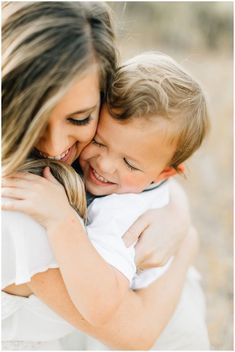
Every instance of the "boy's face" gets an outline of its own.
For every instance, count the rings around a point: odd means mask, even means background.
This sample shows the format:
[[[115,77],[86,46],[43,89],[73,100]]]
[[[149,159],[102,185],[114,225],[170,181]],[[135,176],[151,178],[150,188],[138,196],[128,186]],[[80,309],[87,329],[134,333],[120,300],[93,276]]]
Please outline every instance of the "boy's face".
[[[114,193],[138,193],[144,190],[153,182],[158,182],[176,173],[175,170],[167,165],[173,154],[175,149],[175,145],[169,143],[167,136],[167,122],[161,119],[159,122],[142,118],[137,118],[123,122],[117,121],[110,116],[106,107],[104,106],[101,111],[100,119],[96,135],[94,139],[82,152],[79,159],[84,175],[84,180],[86,188],[89,192],[95,195],[106,195]]]

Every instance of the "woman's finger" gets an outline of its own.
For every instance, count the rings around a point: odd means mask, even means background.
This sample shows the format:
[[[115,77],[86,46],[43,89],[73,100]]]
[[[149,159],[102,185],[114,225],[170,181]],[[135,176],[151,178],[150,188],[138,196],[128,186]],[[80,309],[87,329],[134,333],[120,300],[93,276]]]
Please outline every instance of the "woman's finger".
[[[25,209],[26,205],[24,200],[10,199],[2,199],[1,208],[2,210],[11,211],[18,211],[22,212]]]
[[[35,174],[33,174],[29,172],[15,172],[15,173],[6,177],[3,178],[10,179],[20,179],[30,181],[40,181],[44,179],[43,177]]]
[[[49,167],[47,166],[46,166],[43,171],[43,175],[46,179],[55,184],[61,185],[59,181],[55,178],[51,172]]]
[[[25,199],[25,191],[21,188],[5,187],[3,188],[2,189],[2,193],[1,191],[2,197],[17,199],[20,200]]]
[[[26,189],[30,187],[31,189],[32,187],[32,183],[33,182],[29,183],[29,180],[25,180],[20,178],[12,178],[14,177],[8,178],[9,177],[6,177],[2,178],[2,188],[19,188]]]
[[[126,232],[123,237],[122,237],[125,244],[128,247],[136,242],[141,235],[146,229],[148,226],[148,220],[144,213],[129,227],[129,228]]]

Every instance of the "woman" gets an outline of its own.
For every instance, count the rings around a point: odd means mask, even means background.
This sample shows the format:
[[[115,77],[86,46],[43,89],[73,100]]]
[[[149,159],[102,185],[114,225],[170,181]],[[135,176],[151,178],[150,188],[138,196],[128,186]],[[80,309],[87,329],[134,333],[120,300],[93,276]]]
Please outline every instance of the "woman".
[[[9,12],[3,27],[3,140],[2,154],[4,175],[17,170],[31,153],[46,158],[51,158],[75,165],[81,151],[93,138],[97,126],[100,105],[111,81],[113,72],[116,66],[116,51],[113,43],[114,39],[108,9],[99,3],[49,2],[21,3],[20,8],[11,10],[11,4],[5,9]],[[3,338],[8,341],[17,340],[34,341],[33,349],[50,349],[49,345],[42,344],[41,341],[54,340],[72,331],[70,325],[65,323],[52,313],[41,301],[78,329],[92,335],[111,347],[118,349],[148,349],[158,337],[170,318],[178,301],[187,271],[195,252],[195,236],[191,233],[184,241],[170,268],[164,276],[147,288],[138,292],[130,291],[120,309],[110,322],[101,327],[90,326],[74,307],[65,288],[58,268],[53,258],[43,258],[43,248],[48,245],[45,234],[37,224],[22,214],[6,213],[3,234],[3,246],[5,253],[3,260],[4,275],[3,273],[4,305]],[[155,254],[144,260],[152,250],[152,242],[158,242],[155,233],[159,227],[158,217],[163,218],[161,227],[165,238],[166,228],[170,216],[175,217],[175,233],[168,238],[169,253],[160,242],[164,255],[159,262],[164,261],[178,248],[182,236],[175,236],[179,216],[184,219],[185,202],[176,208],[173,201],[167,212],[152,211],[141,218],[130,230],[126,237],[127,242],[131,242],[147,228],[137,246],[137,259],[140,268],[156,265]],[[173,200],[181,193],[180,189],[174,189]],[[144,311],[139,302],[144,299],[146,303]],[[14,326],[14,336],[10,335]]]

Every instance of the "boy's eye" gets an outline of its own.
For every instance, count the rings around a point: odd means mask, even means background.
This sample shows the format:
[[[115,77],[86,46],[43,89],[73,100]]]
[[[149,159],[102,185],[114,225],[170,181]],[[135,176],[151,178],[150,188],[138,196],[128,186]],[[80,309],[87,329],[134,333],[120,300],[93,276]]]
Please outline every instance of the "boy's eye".
[[[86,125],[89,124],[92,119],[91,115],[89,115],[89,116],[83,119],[70,118],[68,118],[68,122],[69,120],[72,124],[80,126],[82,125]]]
[[[141,171],[139,169],[133,166],[124,158],[125,159],[123,159],[127,167],[132,171]]]
[[[99,147],[104,147],[104,145],[98,142],[93,138],[92,142],[93,144],[98,146]]]

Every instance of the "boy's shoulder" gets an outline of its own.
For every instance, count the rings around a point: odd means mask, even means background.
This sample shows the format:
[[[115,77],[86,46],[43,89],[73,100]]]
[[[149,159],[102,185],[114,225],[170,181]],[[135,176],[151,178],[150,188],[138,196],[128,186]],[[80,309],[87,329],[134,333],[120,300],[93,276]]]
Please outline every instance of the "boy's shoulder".
[[[140,193],[135,193],[113,194],[102,197],[95,198],[88,208],[88,211],[92,211],[96,210],[96,212],[102,212],[104,211],[108,213],[113,212],[130,212],[134,209],[141,208],[144,212],[146,209],[157,208],[161,208],[169,203],[169,189],[168,182],[165,183],[156,188],[150,189]]]

